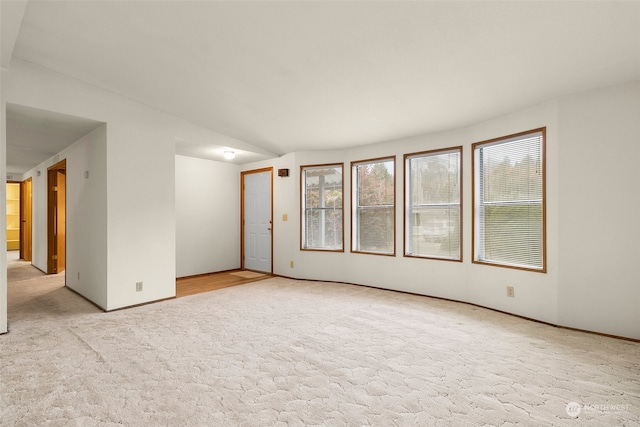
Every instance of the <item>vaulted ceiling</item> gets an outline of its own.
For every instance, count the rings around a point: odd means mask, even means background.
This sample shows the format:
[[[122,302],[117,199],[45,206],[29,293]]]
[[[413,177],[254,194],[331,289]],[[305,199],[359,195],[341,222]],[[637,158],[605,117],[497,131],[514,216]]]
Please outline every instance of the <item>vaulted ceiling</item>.
[[[12,56],[73,77],[278,154],[303,150],[343,148],[461,127],[543,102],[559,96],[640,79],[640,2],[508,2],[382,1],[378,2],[242,1],[28,1]]]

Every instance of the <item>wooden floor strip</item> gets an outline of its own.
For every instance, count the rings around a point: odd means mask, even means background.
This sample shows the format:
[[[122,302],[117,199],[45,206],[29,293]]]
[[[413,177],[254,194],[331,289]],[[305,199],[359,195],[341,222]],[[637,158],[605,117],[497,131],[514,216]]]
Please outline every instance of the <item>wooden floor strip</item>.
[[[259,276],[261,277],[246,278],[233,274],[242,270],[234,270],[230,271],[220,272],[182,278],[176,279],[176,297],[181,297],[211,291],[228,287],[240,285],[265,279],[271,276],[267,274]]]

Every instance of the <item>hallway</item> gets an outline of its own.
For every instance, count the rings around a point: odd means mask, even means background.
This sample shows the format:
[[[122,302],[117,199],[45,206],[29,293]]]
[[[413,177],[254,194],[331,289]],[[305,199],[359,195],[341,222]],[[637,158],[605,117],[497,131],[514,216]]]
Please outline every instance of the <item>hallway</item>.
[[[35,267],[30,262],[19,259],[19,251],[15,250],[6,252],[7,260],[7,281],[9,285],[15,282],[45,276],[45,273],[39,270]]]
[[[19,260],[19,251],[7,251],[7,295],[9,332],[13,330],[12,326],[21,320],[40,318],[51,314],[54,318],[52,320],[66,310],[61,310],[60,298],[70,298],[67,294],[74,294],[65,289],[65,272],[54,275],[47,275],[30,264],[32,263]],[[73,295],[74,305],[82,304],[83,299],[79,296]]]

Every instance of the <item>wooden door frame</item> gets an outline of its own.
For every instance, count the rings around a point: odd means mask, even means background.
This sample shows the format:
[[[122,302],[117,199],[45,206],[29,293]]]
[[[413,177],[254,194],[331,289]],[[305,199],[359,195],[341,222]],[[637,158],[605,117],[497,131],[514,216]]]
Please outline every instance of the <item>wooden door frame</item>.
[[[55,197],[53,197],[55,192],[54,187],[55,180],[51,178],[59,171],[64,170],[66,175],[66,160],[65,158],[47,169],[47,240],[47,274],[53,274],[57,273],[57,263],[54,263],[53,253],[55,255],[56,237],[54,233],[54,225],[56,208]],[[65,251],[66,249],[66,241],[65,243]]]
[[[245,185],[245,176],[247,175],[259,173],[270,172],[270,198],[271,236],[270,242],[271,248],[271,260],[270,273],[273,274],[274,256],[273,245],[274,237],[273,239],[274,231],[273,206],[273,167],[268,167],[259,169],[244,171],[241,172],[240,192],[240,229],[240,249],[241,269],[245,271],[245,254],[244,239],[245,229],[244,225],[245,219],[244,193]]]
[[[30,177],[20,183],[20,254],[20,258],[26,261],[32,261],[32,223],[33,214],[32,205],[32,195],[33,181],[31,177]],[[27,239],[25,237],[26,233],[26,227],[31,228]],[[28,184],[31,191],[27,194],[27,186]]]

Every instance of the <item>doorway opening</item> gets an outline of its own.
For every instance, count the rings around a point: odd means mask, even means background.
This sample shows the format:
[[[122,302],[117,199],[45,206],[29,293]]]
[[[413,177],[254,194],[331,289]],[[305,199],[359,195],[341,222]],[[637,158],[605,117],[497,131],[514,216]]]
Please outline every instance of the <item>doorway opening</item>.
[[[25,261],[32,261],[32,178],[30,177],[21,183],[20,188],[21,195],[20,200],[20,252],[19,257]]]
[[[48,231],[47,274],[56,274],[65,271],[66,265],[66,159],[48,168]]]
[[[241,172],[241,268],[271,274],[273,270],[272,254],[273,250],[273,233],[273,197],[272,193],[273,181],[273,167]]]
[[[20,205],[21,204],[20,197],[20,182],[7,182],[6,187],[6,247],[7,251],[16,251],[20,249],[21,240],[20,237],[20,222],[21,218]]]

